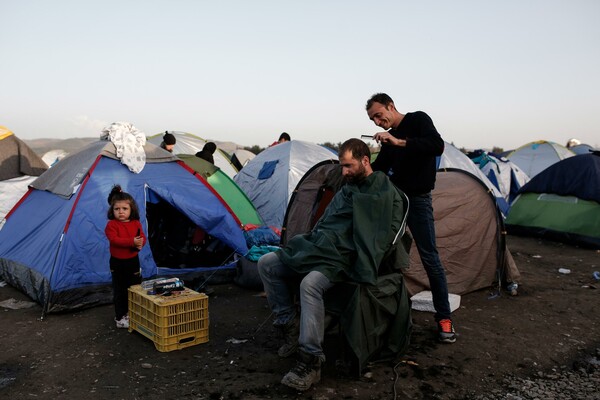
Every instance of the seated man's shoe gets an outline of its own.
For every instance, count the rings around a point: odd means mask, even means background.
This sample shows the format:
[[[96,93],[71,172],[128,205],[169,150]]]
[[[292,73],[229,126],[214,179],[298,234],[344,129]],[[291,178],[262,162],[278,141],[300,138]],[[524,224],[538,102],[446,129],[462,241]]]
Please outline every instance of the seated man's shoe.
[[[280,331],[281,336],[283,337],[284,343],[278,350],[278,355],[283,358],[286,358],[296,353],[298,347],[299,329],[298,320],[294,319],[285,325],[280,325],[276,328]]]
[[[298,354],[298,359],[297,363],[283,378],[281,382],[282,384],[294,389],[301,391],[306,391],[314,384],[318,383],[320,381],[321,373],[321,361],[319,357],[299,351]]]
[[[440,342],[445,343],[454,343],[456,340],[456,335],[452,321],[453,320],[447,319],[442,320],[438,321],[438,337]]]

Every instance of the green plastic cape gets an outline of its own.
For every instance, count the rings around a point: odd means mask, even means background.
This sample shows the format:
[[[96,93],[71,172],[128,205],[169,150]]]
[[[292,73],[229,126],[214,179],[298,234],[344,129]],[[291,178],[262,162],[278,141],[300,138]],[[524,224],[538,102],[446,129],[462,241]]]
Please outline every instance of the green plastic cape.
[[[392,250],[394,238],[400,229],[404,215],[402,198],[398,190],[382,172],[374,172],[359,184],[346,184],[335,195],[322,216],[310,233],[295,236],[289,240],[286,246],[277,253],[283,263],[299,273],[307,273],[315,270],[323,273],[333,282],[352,282],[376,285],[378,276],[378,269],[385,254]],[[409,257],[405,256],[403,264],[407,265]]]

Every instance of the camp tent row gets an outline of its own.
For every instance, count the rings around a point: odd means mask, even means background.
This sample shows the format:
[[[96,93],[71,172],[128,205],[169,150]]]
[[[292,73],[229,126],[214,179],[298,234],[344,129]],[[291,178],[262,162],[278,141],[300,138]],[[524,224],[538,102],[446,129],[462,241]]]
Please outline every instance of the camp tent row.
[[[0,278],[23,291],[44,306],[44,311],[57,311],[111,302],[108,241],[104,234],[108,210],[107,197],[113,185],[118,184],[135,199],[140,209],[141,221],[150,243],[139,252],[143,278],[162,276],[181,276],[187,279],[204,279],[225,270],[234,274],[237,256],[248,252],[240,221],[223,199],[202,176],[172,154],[150,143],[145,144],[146,163],[141,173],[133,173],[117,158],[115,146],[109,141],[100,140],[66,157],[32,183],[32,187],[7,216],[5,224],[0,231]]]
[[[2,278],[19,287],[51,311],[71,308],[109,301],[107,288],[110,278],[107,268],[108,246],[103,235],[106,215],[96,210],[106,208],[106,197],[113,183],[120,183],[141,205],[144,225],[151,242],[141,253],[143,276],[209,273],[214,270],[233,267],[237,256],[248,251],[240,227],[246,223],[264,222],[283,227],[283,235],[288,234],[289,217],[295,208],[304,223],[312,221],[305,214],[316,210],[292,204],[291,197],[304,189],[296,185],[307,171],[323,160],[329,166],[338,157],[323,147],[299,141],[288,142],[269,148],[247,163],[244,174],[237,175],[238,187],[221,170],[187,154],[176,156],[148,143],[145,148],[148,163],[141,174],[133,174],[118,161],[113,144],[99,141],[64,159],[34,183],[33,187],[12,212],[0,234],[0,271]],[[447,144],[445,156],[453,162],[441,161],[433,197],[440,255],[447,270],[450,292],[461,294],[489,286],[498,280],[513,281],[518,279],[518,271],[506,246],[502,219],[497,209],[498,197],[479,169],[451,145]],[[183,249],[160,248],[158,237],[169,239],[162,212],[173,212],[187,222],[180,243],[194,239],[200,227],[203,243],[199,248],[210,262],[201,266],[186,255],[177,266],[164,263],[168,255]],[[428,283],[415,248],[411,252],[413,266],[406,275],[407,286],[412,294],[428,288]],[[249,198],[261,205],[267,219],[257,213]],[[474,168],[470,173],[459,156],[459,152]],[[238,207],[236,199],[245,199],[250,206]],[[39,248],[39,252],[29,252],[28,242]]]

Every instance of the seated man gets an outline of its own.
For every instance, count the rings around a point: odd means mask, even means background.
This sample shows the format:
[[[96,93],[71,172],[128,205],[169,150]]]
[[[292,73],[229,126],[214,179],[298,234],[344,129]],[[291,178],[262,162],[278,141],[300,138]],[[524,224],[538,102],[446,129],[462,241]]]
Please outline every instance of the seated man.
[[[358,139],[349,139],[340,147],[339,158],[345,183],[336,194],[311,232],[291,238],[284,248],[261,257],[258,263],[258,270],[264,285],[269,304],[275,315],[274,326],[284,333],[285,343],[277,353],[283,357],[291,356],[298,347],[298,364],[283,377],[282,384],[304,392],[320,380],[320,367],[325,358],[323,350],[325,309],[323,300],[325,292],[339,282],[354,282],[375,285],[378,275],[378,268],[385,254],[392,246],[402,224],[403,215],[395,215],[394,210],[402,200],[399,192],[382,172],[373,172],[370,163],[370,152],[366,144]],[[299,281],[299,293],[301,313],[298,326],[294,296]]]

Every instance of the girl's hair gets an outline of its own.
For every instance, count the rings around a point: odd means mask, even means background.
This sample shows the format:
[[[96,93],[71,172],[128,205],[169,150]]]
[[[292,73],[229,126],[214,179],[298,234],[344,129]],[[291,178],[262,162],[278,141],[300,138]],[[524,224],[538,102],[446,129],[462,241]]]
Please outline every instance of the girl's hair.
[[[112,220],[114,217],[113,207],[116,201],[128,201],[130,205],[131,209],[130,220],[139,220],[140,216],[138,207],[133,197],[128,193],[123,191],[120,185],[114,185],[108,197],[108,203],[110,207],[108,211],[108,219]]]

